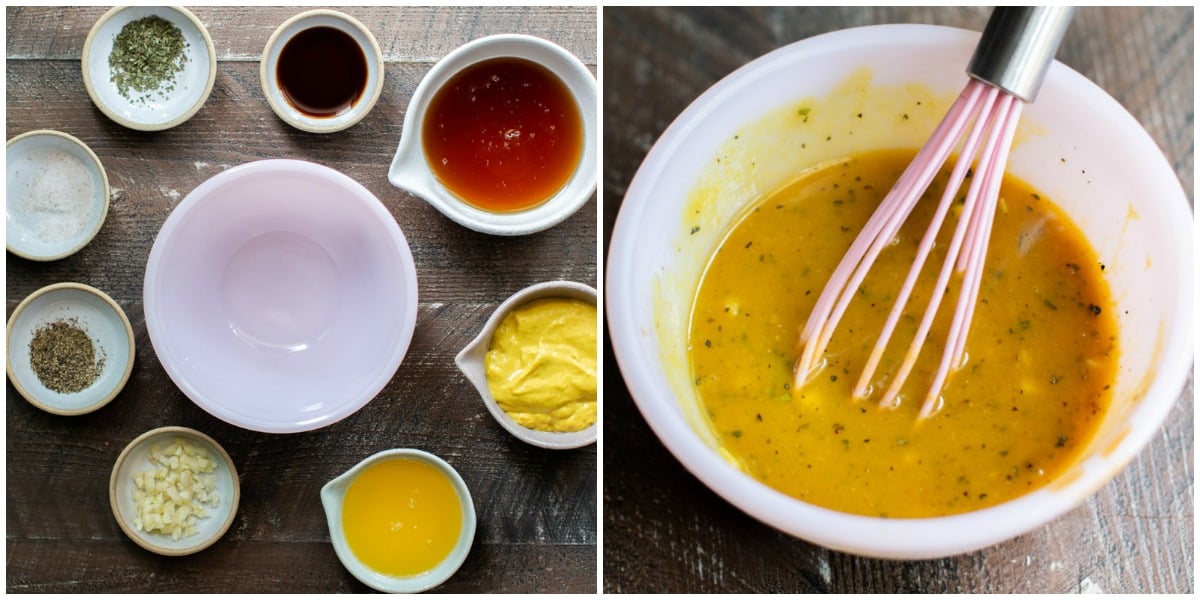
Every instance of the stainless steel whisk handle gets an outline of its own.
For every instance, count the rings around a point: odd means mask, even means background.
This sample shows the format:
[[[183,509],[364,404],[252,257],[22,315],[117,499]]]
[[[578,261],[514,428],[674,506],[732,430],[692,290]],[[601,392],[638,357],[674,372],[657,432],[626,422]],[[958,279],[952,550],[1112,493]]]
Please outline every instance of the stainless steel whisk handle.
[[[1073,15],[1075,7],[996,7],[988,21],[967,69],[968,74],[1002,89],[1030,103],[1034,100]]]

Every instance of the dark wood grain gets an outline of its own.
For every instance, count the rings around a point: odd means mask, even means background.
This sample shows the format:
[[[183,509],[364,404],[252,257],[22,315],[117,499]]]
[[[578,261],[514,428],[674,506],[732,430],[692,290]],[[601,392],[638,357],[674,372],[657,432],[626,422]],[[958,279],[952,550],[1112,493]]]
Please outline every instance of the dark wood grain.
[[[471,8],[341,8],[371,28],[386,55],[385,89],[376,107],[364,121],[338,134],[316,135],[292,129],[273,114],[262,96],[257,64],[271,31],[302,8],[195,8],[194,13],[207,25],[219,56],[216,84],[204,107],[187,123],[160,133],[136,132],[111,122],[92,105],[81,79],[80,54],[88,31],[105,8],[6,8],[6,136],[47,127],[78,136],[98,154],[107,169],[113,191],[109,217],[97,238],[81,252],[60,261],[41,264],[6,255],[6,314],[35,289],[60,281],[80,281],[104,290],[121,305],[133,323],[137,348],[132,378],[119,396],[101,411],[74,418],[39,412],[6,384],[6,589],[10,592],[369,592],[343,568],[333,552],[318,495],[321,485],[372,453],[394,447],[416,447],[443,457],[460,472],[472,493],[479,520],[475,543],[462,569],[437,592],[594,592],[597,588],[597,447],[566,451],[547,451],[519,442],[496,424],[452,360],[509,294],[538,281],[563,279],[597,285],[597,203],[594,197],[577,214],[547,232],[516,238],[487,237],[456,225],[418,198],[390,186],[385,174],[399,140],[408,101],[422,77],[441,56],[472,39],[493,33],[520,32],[545,37],[572,52],[594,71],[597,63],[596,9],[559,7]],[[333,167],[363,184],[383,202],[405,232],[417,264],[420,298],[416,334],[395,378],[368,406],[336,424],[308,433],[271,435],[245,431],[211,417],[188,400],[168,379],[149,342],[142,306],[143,272],[155,236],[169,212],[198,184],[232,166],[264,158],[299,158]],[[241,477],[241,502],[233,526],[216,545],[191,557],[168,559],[146,552],[125,537],[112,517],[107,494],[111,466],[126,443],[146,430],[165,425],[191,426],[213,436],[232,456]]]
[[[604,509],[604,592],[668,592],[931,593],[942,592],[1153,592],[1190,593],[1194,592],[1193,385],[1190,379],[1157,438],[1126,470],[1075,511],[1024,536],[975,553],[933,561],[883,561],[842,554],[800,541],[755,521],[707,489],[665,449],[638,414],[610,350],[605,352]],[[627,186],[654,141],[684,108],[716,81],[759,55],[802,38],[847,27],[890,22],[919,22],[981,30],[990,10],[982,7],[792,8],[653,8],[607,7],[603,10],[604,116],[603,225],[607,241]],[[1148,130],[1173,165],[1189,197],[1194,186],[1193,8],[1080,8],[1059,53],[1059,59],[1087,76],[1120,101]]]

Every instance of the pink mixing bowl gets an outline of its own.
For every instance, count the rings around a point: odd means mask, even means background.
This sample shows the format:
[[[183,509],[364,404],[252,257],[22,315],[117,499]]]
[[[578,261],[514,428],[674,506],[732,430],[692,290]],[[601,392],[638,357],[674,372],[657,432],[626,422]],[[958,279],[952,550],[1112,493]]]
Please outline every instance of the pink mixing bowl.
[[[334,423],[363,407],[388,383],[403,359],[414,333],[417,307],[417,273],[408,243],[392,215],[372,193],[350,178],[328,167],[296,160],[265,160],[234,167],[202,183],[176,207],[161,229],[149,256],[144,286],[146,324],[155,352],[172,381],[197,405],[222,420],[250,430],[275,433],[307,431]]]

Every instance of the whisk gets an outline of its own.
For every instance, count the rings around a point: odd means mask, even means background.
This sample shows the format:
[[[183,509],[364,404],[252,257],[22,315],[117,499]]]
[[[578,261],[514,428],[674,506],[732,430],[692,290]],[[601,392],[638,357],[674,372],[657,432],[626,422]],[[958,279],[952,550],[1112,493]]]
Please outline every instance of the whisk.
[[[1009,151],[1024,103],[1033,101],[1075,9],[1071,7],[997,7],[991,15],[966,71],[971,79],[944,118],[865,225],[827,283],[799,337],[804,348],[794,366],[795,388],[799,388],[824,365],[824,352],[837,325],[879,254],[893,239],[961,139],[961,150],[933,217],[918,247],[917,255],[852,394],[855,399],[864,399],[872,393],[871,381],[957,193],[973,163],[975,171],[926,310],[915,335],[879,404],[895,407],[900,390],[913,369],[941,303],[953,270],[962,275],[958,299],[939,365],[918,416],[924,420],[940,408],[941,391],[951,370],[963,364],[967,336],[979,289],[992,222]]]

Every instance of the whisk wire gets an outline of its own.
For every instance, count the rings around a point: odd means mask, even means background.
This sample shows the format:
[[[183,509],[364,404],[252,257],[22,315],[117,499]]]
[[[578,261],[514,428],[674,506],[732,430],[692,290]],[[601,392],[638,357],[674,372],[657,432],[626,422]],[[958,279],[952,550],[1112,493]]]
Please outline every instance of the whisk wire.
[[[933,218],[919,244],[917,255],[852,393],[856,400],[871,394],[871,380],[909,300],[951,206],[973,162],[978,174],[971,180],[945,259],[918,329],[880,402],[881,407],[894,405],[925,344],[953,272],[961,272],[963,279],[941,362],[919,412],[920,420],[929,416],[938,405],[941,390],[952,368],[961,364],[965,353],[966,334],[978,294],[999,188],[1022,105],[1019,99],[981,81],[970,81],[926,144],[906,169],[852,245],[821,294],[800,336],[804,348],[794,370],[797,388],[813,375],[837,326],[881,251],[891,242],[962,137],[964,130],[970,127]]]
[[[974,264],[967,264],[965,273],[973,273],[972,284],[963,320],[967,323],[971,321],[979,291],[987,249],[999,197],[999,190],[1007,164],[1010,149],[1024,104],[1019,98],[1005,95],[1004,99],[1007,105],[1001,113],[1003,123],[992,165],[984,172],[988,179],[984,194],[988,202],[986,212],[981,221],[983,232],[977,237],[974,251],[969,258]],[[966,334],[965,330],[957,337],[953,354],[959,363],[965,350]]]
[[[974,234],[978,233],[978,228],[972,227],[984,213],[978,205],[981,190],[986,189],[988,179],[985,168],[989,161],[991,145],[995,142],[999,111],[995,110],[1000,91],[988,85],[986,94],[987,100],[978,113],[974,116],[976,128],[992,132],[981,148],[977,147],[980,139],[968,140],[970,147],[964,147],[955,167],[956,171],[966,169],[979,158],[978,167],[982,170],[972,180],[964,199],[963,207],[937,281],[917,332],[880,402],[881,406],[893,406],[903,386],[915,365],[930,331],[958,259],[964,255],[963,248],[969,253],[975,244]],[[936,380],[922,405],[920,418],[927,417],[934,409],[942,386]],[[949,181],[946,193],[952,196],[958,192],[958,185],[951,186]],[[968,284],[960,286],[960,309],[962,299]],[[926,235],[936,236],[936,230]]]
[[[880,252],[894,237],[955,146],[968,121],[959,117],[963,114],[971,114],[980,100],[983,88],[968,84],[930,138],[938,142],[924,146],[868,221],[836,268],[828,284],[822,292],[801,334],[800,342],[805,346],[795,366],[795,386],[800,387],[812,373],[854,295]]]
[[[1072,7],[996,7],[966,70],[972,78],[932,135],[878,207],[837,266],[800,333],[802,349],[794,367],[794,389],[802,388],[824,364],[824,353],[837,326],[883,248],[893,240],[960,140],[968,125],[972,124],[933,218],[918,246],[917,255],[852,394],[857,400],[871,395],[871,381],[900,319],[911,298],[915,286],[972,163],[977,164],[937,280],[916,333],[881,400],[882,406],[895,406],[904,383],[914,367],[955,272],[961,275],[958,297],[937,370],[920,410],[919,420],[926,418],[940,407],[942,389],[951,370],[967,364],[966,340],[978,297],[1001,183],[1024,102],[1032,102],[1074,11]]]
[[[979,160],[980,191],[973,188],[969,193],[975,192],[976,198],[967,202],[981,201],[982,205],[971,221],[976,228],[974,232],[968,231],[969,241],[964,266],[964,277],[954,315],[941,360],[919,414],[920,420],[930,416],[938,404],[941,391],[952,368],[963,365],[965,346],[982,279],[984,262],[998,200],[998,193],[1006,166],[1008,154],[1023,105],[1021,99],[1003,93],[994,119],[996,124]]]
[[[967,136],[933,217],[920,242],[917,254],[889,314],[879,338],[874,346],[852,395],[856,399],[862,399],[870,395],[870,382],[909,300],[947,215],[974,159],[989,122],[987,118],[979,118],[989,114],[997,96],[996,90],[973,80],[968,86],[968,91],[974,94],[982,94],[982,102],[974,106],[975,110],[957,116],[966,122],[975,121]],[[948,246],[947,257],[927,306],[926,315],[936,313],[950,277],[952,260],[959,252],[965,236],[965,225],[970,217],[975,203],[966,203],[960,215],[960,221]],[[932,324],[932,319],[926,318],[922,322],[904,359],[897,381],[905,379]],[[880,401],[881,406],[891,405],[899,391],[898,386],[892,385]]]

